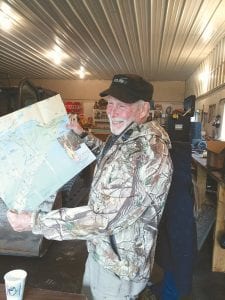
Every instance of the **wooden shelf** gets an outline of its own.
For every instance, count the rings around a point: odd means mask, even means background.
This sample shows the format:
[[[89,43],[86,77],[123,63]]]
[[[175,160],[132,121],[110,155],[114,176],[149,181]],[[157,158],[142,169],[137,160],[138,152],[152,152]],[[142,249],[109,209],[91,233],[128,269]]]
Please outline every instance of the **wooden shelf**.
[[[90,129],[91,134],[92,133],[101,139],[106,140],[107,136],[110,134],[109,121],[107,117],[106,110],[107,109],[93,109],[93,119],[95,127]]]
[[[93,121],[96,123],[109,123],[109,120],[107,119],[95,119],[94,117]]]
[[[94,122],[109,122],[108,117],[107,119],[107,114],[105,109],[93,109],[93,118]]]

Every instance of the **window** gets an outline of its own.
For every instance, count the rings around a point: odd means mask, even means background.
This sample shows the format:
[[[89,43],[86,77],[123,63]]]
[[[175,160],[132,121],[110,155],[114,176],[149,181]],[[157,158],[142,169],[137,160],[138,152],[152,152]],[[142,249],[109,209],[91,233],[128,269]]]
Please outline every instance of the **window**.
[[[222,114],[221,127],[220,138],[221,140],[225,140],[225,102],[223,99],[222,106],[223,110],[222,108]]]

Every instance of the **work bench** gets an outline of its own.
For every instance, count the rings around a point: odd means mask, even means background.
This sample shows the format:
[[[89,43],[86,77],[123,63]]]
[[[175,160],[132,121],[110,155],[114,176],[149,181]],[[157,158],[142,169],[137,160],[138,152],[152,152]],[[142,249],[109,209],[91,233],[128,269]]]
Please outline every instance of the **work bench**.
[[[217,183],[217,200],[215,230],[214,235],[213,248],[212,267],[212,271],[217,272],[225,272],[225,250],[221,247],[219,242],[221,237],[225,232],[225,180],[221,172],[213,170],[207,167],[207,159],[203,158],[196,154],[192,154],[192,159],[193,165],[196,170],[196,180],[197,194],[195,198],[197,211],[200,212],[206,199],[206,185],[207,175],[214,179]]]

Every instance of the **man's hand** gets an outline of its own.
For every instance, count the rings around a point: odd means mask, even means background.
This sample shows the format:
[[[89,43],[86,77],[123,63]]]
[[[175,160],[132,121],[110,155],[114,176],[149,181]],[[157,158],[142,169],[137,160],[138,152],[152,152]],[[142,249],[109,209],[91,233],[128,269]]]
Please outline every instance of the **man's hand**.
[[[79,123],[77,119],[77,115],[75,114],[70,114],[69,117],[69,123],[67,124],[67,128],[68,128],[72,130],[78,135],[82,134],[84,131],[84,130],[80,124]]]
[[[30,212],[21,212],[19,213],[12,211],[9,210],[7,213],[7,217],[10,224],[14,230],[19,232],[24,231],[30,231],[32,230],[32,226],[31,221],[32,223],[32,217],[31,219],[32,213]]]

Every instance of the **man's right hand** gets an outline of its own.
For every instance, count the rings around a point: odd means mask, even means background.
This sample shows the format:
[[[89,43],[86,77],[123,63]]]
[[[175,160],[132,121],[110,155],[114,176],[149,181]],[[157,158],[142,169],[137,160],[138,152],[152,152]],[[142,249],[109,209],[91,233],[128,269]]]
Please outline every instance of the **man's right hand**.
[[[67,124],[67,128],[71,129],[72,130],[78,135],[80,135],[85,131],[79,123],[77,119],[77,115],[75,114],[70,114],[69,117],[69,123]]]

